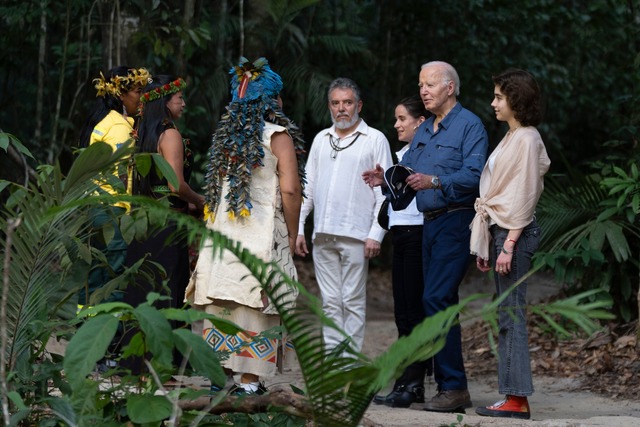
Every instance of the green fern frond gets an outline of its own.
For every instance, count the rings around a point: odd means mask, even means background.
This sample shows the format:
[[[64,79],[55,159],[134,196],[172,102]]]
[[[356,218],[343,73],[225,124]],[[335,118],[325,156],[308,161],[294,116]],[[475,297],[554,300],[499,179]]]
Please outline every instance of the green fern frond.
[[[90,197],[96,186],[93,181],[100,171],[104,171],[126,154],[124,150],[115,153],[105,144],[95,144],[82,152],[72,167],[68,179],[64,178],[58,166],[41,168],[36,183],[28,188],[13,184],[6,187],[12,191],[8,201],[3,207],[0,216],[0,226],[3,230],[11,219],[20,218],[20,224],[13,237],[11,247],[7,247],[5,238],[1,241],[3,253],[12,255],[9,270],[5,272],[3,266],[0,274],[7,274],[11,288],[7,302],[7,316],[6,321],[9,343],[5,354],[9,370],[14,368],[20,355],[28,356],[27,349],[37,342],[46,342],[46,336],[34,336],[32,325],[36,320],[45,321],[57,315],[63,303],[76,291],[77,280],[66,280],[82,274],[82,267],[88,270],[87,251],[83,245],[89,235],[88,222],[85,209],[76,203],[78,199]]]
[[[568,331],[554,320],[553,315],[559,315],[573,322],[585,332],[591,334],[603,328],[594,319],[608,320],[616,318],[610,311],[612,304],[612,300],[604,290],[598,289],[594,289],[579,294],[566,299],[552,302],[548,304],[530,307],[532,312],[541,316],[557,331],[566,336],[571,336]]]
[[[601,210],[600,203],[606,198],[606,194],[593,178],[576,173],[562,177],[550,177],[545,180],[545,189],[541,196],[536,211],[542,230],[543,241],[541,246],[541,250],[549,250],[552,244],[557,241],[559,237],[580,224],[584,224],[598,215]]]

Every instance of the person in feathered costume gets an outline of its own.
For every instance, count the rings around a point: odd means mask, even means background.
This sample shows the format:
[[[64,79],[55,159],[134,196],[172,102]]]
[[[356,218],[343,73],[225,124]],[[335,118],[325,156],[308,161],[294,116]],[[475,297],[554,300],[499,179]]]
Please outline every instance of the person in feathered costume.
[[[205,217],[208,227],[226,235],[265,261],[277,263],[288,276],[295,279],[297,275],[292,257],[298,230],[298,222],[304,182],[303,141],[300,131],[283,112],[279,94],[283,87],[282,79],[270,68],[266,59],[260,58],[252,63],[243,57],[238,65],[230,70],[232,99],[221,118],[213,135],[205,189]],[[224,251],[222,257],[213,254],[212,241],[205,241],[185,297],[196,307],[218,316],[227,318],[245,329],[243,333],[229,335],[205,321],[202,334],[215,351],[231,353],[222,365],[231,373],[238,374],[240,382],[233,387],[233,394],[263,394],[266,390],[260,379],[274,375],[288,354],[294,355],[284,339],[269,339],[254,343],[252,336],[280,324],[280,320],[276,310],[262,291],[259,283],[232,253]],[[288,303],[293,304],[297,295],[294,289],[282,290]],[[220,391],[224,385],[213,384],[212,392]]]
[[[304,184],[304,143],[301,132],[283,112],[279,100],[279,94],[283,87],[281,77],[270,69],[266,58],[260,58],[252,63],[243,57],[240,64],[230,70],[232,102],[226,107],[226,113],[222,115],[212,139],[212,145],[210,151],[210,160],[206,177],[207,213],[215,213],[220,201],[223,179],[229,184],[229,190],[225,195],[228,215],[232,218],[239,216],[249,216],[252,208],[250,190],[253,169],[263,166],[264,149],[261,143],[265,120],[285,127],[293,140],[297,156],[300,181]]]

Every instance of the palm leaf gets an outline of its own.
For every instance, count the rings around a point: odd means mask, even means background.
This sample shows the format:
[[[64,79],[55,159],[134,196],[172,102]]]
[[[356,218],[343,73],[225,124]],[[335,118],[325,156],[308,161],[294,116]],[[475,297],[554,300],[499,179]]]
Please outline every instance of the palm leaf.
[[[606,194],[600,187],[597,181],[591,177],[580,174],[576,171],[566,176],[553,176],[545,180],[545,189],[539,201],[536,212],[542,229],[543,240],[541,250],[547,250],[559,240],[560,236],[580,225],[584,224],[597,217],[601,210],[600,203],[606,198]]]
[[[320,301],[312,295],[299,283],[286,276],[277,264],[264,262],[234,242],[215,231],[204,229],[206,236],[214,242],[213,246],[229,250],[243,263],[258,280],[281,316],[282,323],[287,331],[287,339],[294,344],[306,388],[306,395],[312,405],[314,423],[319,426],[355,426],[361,420],[374,394],[384,387],[390,379],[398,377],[405,367],[414,362],[433,356],[442,346],[448,330],[456,323],[460,312],[466,301],[428,319],[415,329],[411,336],[396,342],[389,350],[374,361],[370,361],[363,355],[351,349],[348,336],[336,326],[334,322],[324,315]],[[333,349],[325,347],[322,337],[322,326],[333,328],[344,337],[343,345]],[[285,295],[296,287],[300,295],[294,308],[288,303]]]
[[[294,345],[305,384],[305,392],[311,404],[314,424],[320,426],[354,426],[359,423],[374,394],[387,385],[390,380],[398,377],[409,364],[433,356],[441,349],[449,329],[457,324],[464,307],[472,300],[484,296],[478,295],[470,297],[440,313],[427,319],[413,330],[411,335],[398,340],[384,353],[372,361],[365,356],[352,350],[349,345],[349,337],[324,315],[320,301],[312,295],[299,283],[286,276],[276,263],[266,263],[242,247],[240,243],[232,241],[220,233],[209,229],[191,218],[184,218],[180,224],[188,228],[195,227],[204,238],[211,240],[217,256],[221,250],[229,250],[241,261],[258,280],[280,315],[289,340]],[[592,296],[586,294],[563,303],[551,305],[549,309],[540,309],[553,326],[552,314],[560,314],[569,318],[585,330],[591,331],[599,326],[590,318],[605,318],[608,314],[603,310],[609,302],[604,301],[583,305],[581,299]],[[336,349],[325,348],[322,338],[322,327],[331,327],[344,336],[343,345]],[[495,325],[499,298],[484,309],[481,314]],[[286,294],[295,288],[300,295],[294,308],[287,301]],[[188,232],[192,238],[199,234],[192,229]],[[542,266],[538,265],[528,274],[532,274]]]
[[[6,231],[9,222],[19,220],[19,226],[14,230],[10,248],[4,238],[1,242],[3,253],[11,259],[8,270],[2,269],[3,278],[7,275],[10,290],[6,302],[7,312],[6,321],[8,342],[5,353],[8,369],[14,369],[20,355],[28,357],[27,349],[37,342],[46,343],[48,332],[41,329],[38,333],[32,326],[36,320],[45,321],[55,317],[63,302],[74,294],[78,287],[77,277],[88,271],[87,250],[84,243],[90,234],[85,210],[78,200],[91,198],[96,186],[93,180],[99,172],[104,171],[125,155],[124,150],[113,153],[106,144],[94,144],[82,152],[72,167],[66,181],[58,166],[41,168],[36,184],[27,188],[14,184],[10,185],[11,194],[0,215],[0,227]]]

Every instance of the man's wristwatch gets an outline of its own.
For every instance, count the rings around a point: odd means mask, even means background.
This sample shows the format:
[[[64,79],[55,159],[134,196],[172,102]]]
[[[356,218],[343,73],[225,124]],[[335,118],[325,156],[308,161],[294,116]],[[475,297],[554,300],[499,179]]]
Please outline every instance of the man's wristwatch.
[[[431,181],[432,188],[436,189],[440,187],[440,181],[438,177],[436,176],[432,176]]]

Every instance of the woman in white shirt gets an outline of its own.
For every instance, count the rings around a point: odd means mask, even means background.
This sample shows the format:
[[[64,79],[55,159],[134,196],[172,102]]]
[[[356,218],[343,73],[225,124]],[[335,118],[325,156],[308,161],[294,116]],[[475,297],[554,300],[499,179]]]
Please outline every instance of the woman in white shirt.
[[[412,332],[413,328],[424,320],[425,316],[422,302],[423,288],[423,271],[422,248],[423,214],[417,210],[415,198],[406,209],[395,211],[389,205],[389,229],[391,233],[393,250],[392,281],[394,304],[394,314],[399,337],[406,336]],[[409,366],[395,383],[392,391],[386,396],[377,395],[374,399],[374,403],[395,407],[409,407],[413,402],[424,403],[424,382],[425,374],[432,375],[432,361],[430,359]],[[396,153],[399,162],[408,150],[418,127],[430,116],[418,94],[404,99],[396,106],[395,113],[396,122],[394,126],[398,134],[398,140],[408,143]]]

